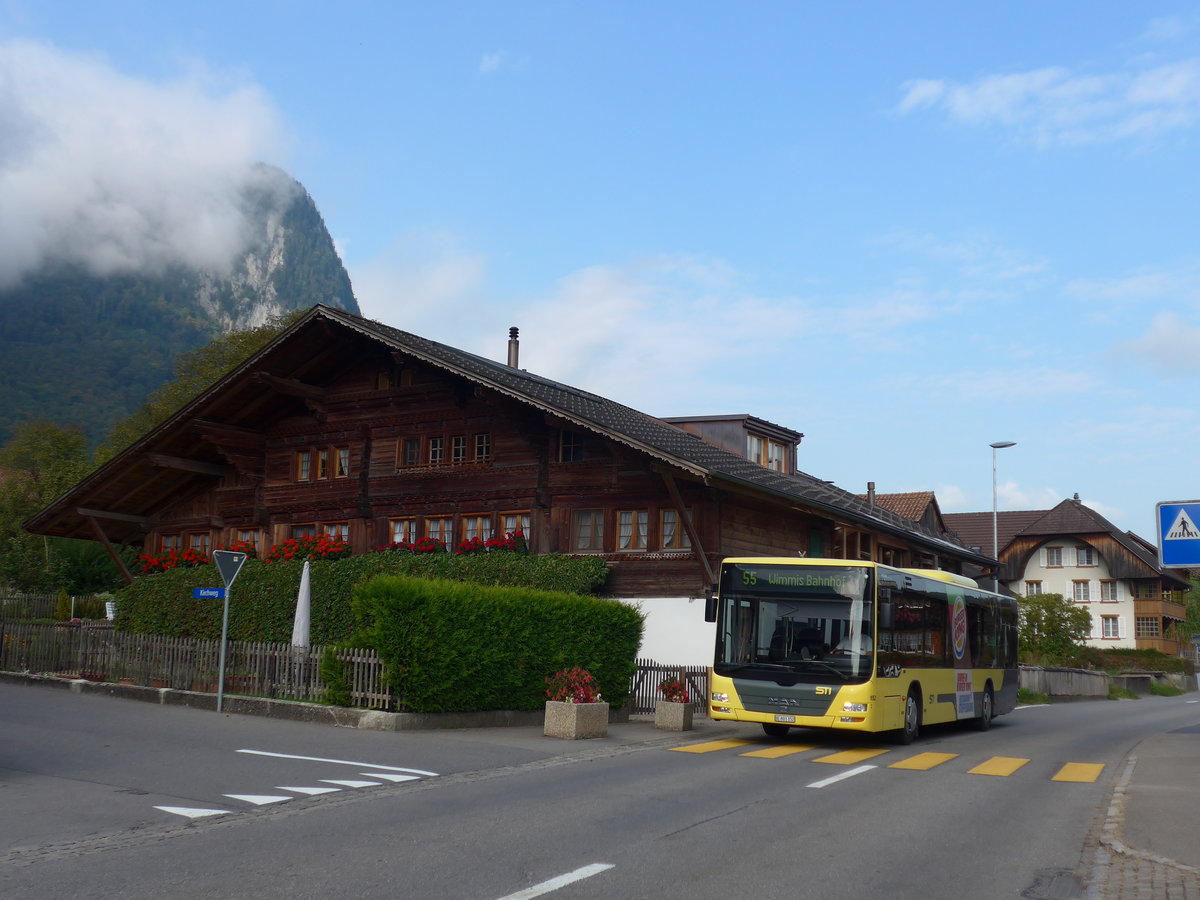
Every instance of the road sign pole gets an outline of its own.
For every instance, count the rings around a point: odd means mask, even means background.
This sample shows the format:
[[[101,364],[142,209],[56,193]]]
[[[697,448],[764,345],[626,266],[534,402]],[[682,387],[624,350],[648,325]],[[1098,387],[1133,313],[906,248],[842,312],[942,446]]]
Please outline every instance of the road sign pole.
[[[226,660],[226,651],[231,587],[247,557],[246,553],[226,550],[213,551],[212,557],[225,584],[221,640],[219,655],[218,688],[217,695],[217,711],[222,713]]]

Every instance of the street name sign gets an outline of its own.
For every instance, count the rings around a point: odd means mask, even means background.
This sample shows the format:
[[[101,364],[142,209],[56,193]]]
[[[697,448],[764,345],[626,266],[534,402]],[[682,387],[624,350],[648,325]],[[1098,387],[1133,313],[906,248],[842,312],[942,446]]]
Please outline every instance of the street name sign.
[[[1163,501],[1156,504],[1156,518],[1160,565],[1166,568],[1187,568],[1200,567],[1200,500],[1194,501]]]
[[[193,599],[224,599],[226,591],[224,588],[193,588]]]

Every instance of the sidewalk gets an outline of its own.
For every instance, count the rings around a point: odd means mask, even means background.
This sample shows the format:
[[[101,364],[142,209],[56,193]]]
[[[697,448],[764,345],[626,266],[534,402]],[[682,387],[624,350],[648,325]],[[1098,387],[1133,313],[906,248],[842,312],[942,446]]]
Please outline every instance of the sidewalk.
[[[1200,724],[1145,739],[1126,759],[1116,781],[1107,811],[1090,838],[1087,850],[1091,850],[1091,870],[1085,896],[1090,900],[1128,900],[1135,897],[1156,900],[1200,900]]]

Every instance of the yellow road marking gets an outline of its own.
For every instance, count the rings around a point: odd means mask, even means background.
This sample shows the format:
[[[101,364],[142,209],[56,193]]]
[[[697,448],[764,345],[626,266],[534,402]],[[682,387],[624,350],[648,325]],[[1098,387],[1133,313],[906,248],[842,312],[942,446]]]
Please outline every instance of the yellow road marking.
[[[893,764],[888,767],[893,768],[911,770],[928,770],[957,757],[959,754],[945,753],[925,752]]]
[[[751,741],[742,739],[727,739],[671,748],[670,749],[678,752],[697,753],[707,753],[746,745],[752,743]]]
[[[884,754],[890,751],[883,749],[861,748],[859,749],[847,750],[814,759],[813,762],[841,765],[849,765]]]
[[[761,749],[740,754],[741,756],[759,758],[775,759],[810,750],[817,749],[812,745],[780,745]]]
[[[1104,764],[1074,763],[1067,763],[1052,779],[1052,781],[1086,783],[1094,783],[1099,777],[1104,767]]]
[[[986,775],[1003,777],[1011,775],[1031,760],[1025,758],[993,757],[987,761],[969,770],[969,774]]]

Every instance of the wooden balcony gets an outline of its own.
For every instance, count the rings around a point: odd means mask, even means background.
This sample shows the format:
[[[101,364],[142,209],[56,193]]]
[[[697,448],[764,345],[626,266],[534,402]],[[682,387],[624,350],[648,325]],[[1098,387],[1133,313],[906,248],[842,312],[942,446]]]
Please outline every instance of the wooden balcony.
[[[1180,651],[1180,642],[1164,637],[1156,638],[1135,638],[1135,643],[1136,649],[1141,650],[1154,649],[1170,656],[1177,656]]]
[[[1164,617],[1182,621],[1186,618],[1186,606],[1182,603],[1164,599],[1135,599],[1135,616],[1142,617]]]

